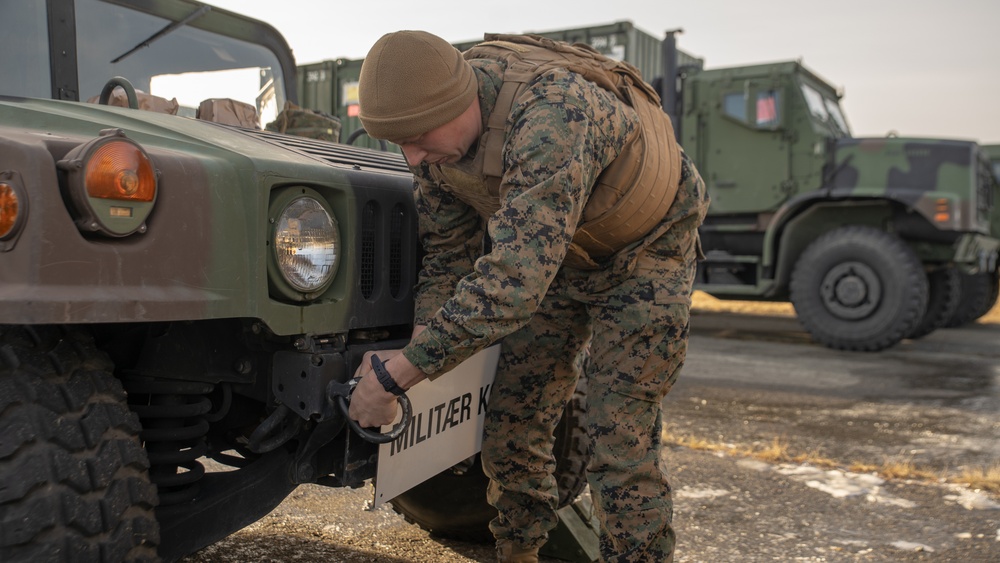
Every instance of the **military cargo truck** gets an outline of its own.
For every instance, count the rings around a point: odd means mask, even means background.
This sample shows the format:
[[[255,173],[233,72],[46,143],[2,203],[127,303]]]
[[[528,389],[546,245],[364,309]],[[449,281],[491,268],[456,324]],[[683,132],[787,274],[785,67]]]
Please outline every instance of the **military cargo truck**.
[[[376,475],[377,445],[395,434],[352,427],[345,414],[351,378],[366,351],[402,348],[412,331],[412,293],[419,257],[410,175],[400,155],[280,134],[263,128],[296,99],[296,67],[286,41],[267,24],[190,0],[52,0],[0,3],[1,82],[0,95],[0,562],[175,560],[262,518],[301,482],[355,488]],[[450,517],[469,521],[461,506],[451,505]]]
[[[676,34],[669,31],[661,41],[626,21],[602,26],[540,33],[557,39],[585,42],[607,55],[633,62],[660,91],[665,111],[673,117],[680,143],[698,166],[712,196],[712,204],[700,234],[707,259],[700,265],[695,287],[721,299],[792,301],[802,325],[821,343],[837,349],[878,351],[905,339],[923,336],[939,327],[960,325],[984,314],[996,300],[998,284],[997,259],[1000,246],[1000,193],[984,150],[971,140],[854,137],[840,105],[841,92],[798,60],[706,70],[704,61],[676,49]]]

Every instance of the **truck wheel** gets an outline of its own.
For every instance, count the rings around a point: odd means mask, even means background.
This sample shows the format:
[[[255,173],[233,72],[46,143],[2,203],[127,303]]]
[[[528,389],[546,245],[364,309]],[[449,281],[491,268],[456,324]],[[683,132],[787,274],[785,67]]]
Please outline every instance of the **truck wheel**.
[[[149,481],[147,459],[138,438],[140,427],[136,416],[127,409],[123,388],[112,375],[111,362],[83,331],[54,327],[0,326],[0,561],[155,561],[159,534],[154,512],[156,489]]]
[[[487,525],[498,513],[485,499],[489,480],[484,474],[478,453],[470,467],[460,465],[435,476],[390,501],[395,511],[404,516],[407,521],[421,527],[437,537],[465,541],[491,543],[494,539]],[[572,399],[568,404],[554,433],[556,438],[554,449],[556,460],[555,476],[559,490],[559,508],[570,505],[586,487],[586,468],[591,456],[590,444],[585,422],[586,400],[586,379],[581,377]]]
[[[835,349],[862,351],[878,351],[894,345],[911,332],[924,315],[928,298],[928,282],[921,263],[913,251],[896,235],[866,226],[846,226],[824,234],[806,248],[794,268],[790,289],[791,299],[801,323],[818,342]]]
[[[997,298],[997,277],[993,273],[969,274],[962,273],[960,277],[960,291],[961,295],[957,309],[944,326],[951,328],[961,326],[974,321],[985,314],[995,305]]]
[[[945,325],[953,316],[959,304],[960,298],[960,280],[958,271],[954,268],[942,268],[928,274],[929,291],[927,308],[919,323],[910,331],[906,338],[918,339]]]

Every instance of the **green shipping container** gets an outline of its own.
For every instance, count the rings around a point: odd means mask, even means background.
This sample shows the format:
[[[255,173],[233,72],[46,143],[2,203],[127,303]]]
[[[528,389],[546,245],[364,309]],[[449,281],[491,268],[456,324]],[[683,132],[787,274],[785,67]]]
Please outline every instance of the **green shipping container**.
[[[334,115],[341,120],[341,129],[340,142],[376,149],[385,148],[399,153],[397,145],[381,142],[370,138],[364,133],[357,133],[363,128],[358,116],[358,82],[363,59],[346,59],[343,58],[298,66],[298,87],[300,95],[300,106]]]
[[[340,142],[377,149],[383,148],[383,143],[356,132],[362,129],[358,114],[357,86],[363,59],[346,59],[342,58],[298,66],[298,90],[300,94],[300,106],[328,113],[340,118],[342,125]],[[635,27],[631,21],[620,21],[609,24],[588,27],[540,32],[525,31],[573,43],[586,43],[602,53],[617,60],[624,60],[639,68],[646,80],[651,82],[662,74],[662,39]],[[701,69],[704,65],[704,60],[678,50],[678,66],[693,66]],[[466,50],[482,40],[473,40],[453,44],[460,50]],[[399,153],[398,146],[388,143],[384,148]],[[359,135],[355,140],[351,138],[352,134]]]

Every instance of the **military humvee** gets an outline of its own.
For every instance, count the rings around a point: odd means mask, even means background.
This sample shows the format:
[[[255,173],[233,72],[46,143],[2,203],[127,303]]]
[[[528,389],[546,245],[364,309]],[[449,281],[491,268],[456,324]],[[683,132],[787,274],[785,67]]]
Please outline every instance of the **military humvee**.
[[[321,122],[320,132],[296,111],[296,62],[278,31],[261,22],[190,0],[50,0],[0,3],[1,67],[7,80],[0,84],[0,561],[92,561],[173,560],[208,545],[266,515],[300,483],[357,488],[376,476],[378,446],[406,428],[403,421],[386,434],[359,427],[345,416],[350,380],[366,351],[401,348],[412,333],[413,289],[420,256],[410,174],[399,154],[273,132],[288,127],[324,139],[338,137],[340,124]],[[482,538],[495,511],[485,502],[485,479],[474,457],[391,502],[411,521],[453,536]],[[585,485],[581,394],[557,430],[564,505]]]
[[[215,541],[269,513],[299,482],[356,488],[375,475],[378,433],[350,431],[332,393],[351,378],[365,351],[402,347],[412,330],[412,291],[419,258],[410,176],[400,155],[274,133],[263,128],[296,96],[295,64],[285,40],[267,24],[189,0],[53,0],[0,4],[3,80],[0,100],[0,561],[106,561],[175,559]]]

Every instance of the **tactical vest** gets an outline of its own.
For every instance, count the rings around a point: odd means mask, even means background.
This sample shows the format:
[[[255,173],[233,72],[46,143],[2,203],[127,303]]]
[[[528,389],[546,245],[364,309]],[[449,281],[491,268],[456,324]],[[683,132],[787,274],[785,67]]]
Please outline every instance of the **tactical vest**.
[[[658,94],[644,82],[638,69],[628,63],[607,58],[585,44],[569,44],[534,35],[487,34],[484,41],[463,53],[467,60],[482,58],[506,61],[507,65],[494,109],[490,115],[475,158],[471,163],[431,167],[432,177],[449,186],[486,218],[499,210],[499,188],[503,170],[502,152],[505,141],[505,124],[515,101],[534,79],[553,68],[562,68],[578,74],[613,94],[637,112],[640,125],[626,142],[618,157],[600,173],[583,212],[583,218],[572,240],[565,264],[578,269],[596,269],[599,261],[642,239],[664,218],[676,195],[681,169],[680,152],[669,117],[662,111]]]

